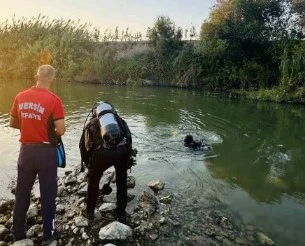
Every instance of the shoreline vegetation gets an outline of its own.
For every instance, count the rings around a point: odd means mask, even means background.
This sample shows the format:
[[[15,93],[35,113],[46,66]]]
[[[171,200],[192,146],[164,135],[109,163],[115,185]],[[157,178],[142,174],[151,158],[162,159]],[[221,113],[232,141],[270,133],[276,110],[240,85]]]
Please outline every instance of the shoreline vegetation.
[[[305,104],[305,2],[298,0],[217,0],[215,6],[211,9],[208,19],[202,23],[201,29],[198,33],[194,26],[184,30],[174,24],[168,16],[159,16],[146,33],[132,33],[129,29],[121,30],[117,27],[113,30],[107,30],[103,33],[98,29],[78,21],[58,19],[50,20],[45,16],[40,15],[31,19],[24,18],[8,20],[0,25],[0,78],[8,79],[19,78],[32,78],[35,70],[39,65],[49,63],[56,67],[59,79],[82,83],[114,84],[138,86],[166,86],[196,88],[212,92],[226,92],[240,95],[250,99]]]

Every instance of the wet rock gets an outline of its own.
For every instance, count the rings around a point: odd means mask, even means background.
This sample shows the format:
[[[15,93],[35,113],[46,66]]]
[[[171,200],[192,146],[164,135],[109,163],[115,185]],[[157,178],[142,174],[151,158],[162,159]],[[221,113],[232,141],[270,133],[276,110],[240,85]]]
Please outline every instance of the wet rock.
[[[32,240],[28,239],[23,239],[25,240],[21,240],[14,243],[13,246],[34,246],[34,244]]]
[[[163,225],[164,224],[166,224],[166,220],[165,217],[161,217],[159,221],[159,223]]]
[[[159,208],[159,202],[155,195],[150,192],[144,191],[143,191],[141,195],[140,200],[142,204],[143,209],[149,216],[156,212]]]
[[[56,206],[56,212],[59,214],[63,214],[65,211],[65,206],[61,204],[60,204]]]
[[[85,181],[86,177],[86,173],[82,172],[83,173],[79,173],[77,177],[77,182],[79,183],[83,183],[81,182]]]
[[[39,236],[37,235],[41,232],[42,228],[41,225],[35,224],[37,225],[34,225],[27,231],[26,236],[30,238],[35,236]]]
[[[4,224],[9,220],[9,216],[1,215],[0,218],[0,224]]]
[[[151,181],[148,185],[149,187],[155,191],[159,191],[164,189],[165,183],[163,181],[159,180],[155,181]]]
[[[32,204],[34,205],[31,205],[27,213],[27,218],[30,219],[36,218],[38,215],[38,208],[36,204]]]
[[[85,196],[87,193],[87,188],[88,190],[87,185],[83,186],[82,188],[78,188],[80,189],[77,191],[78,196],[79,195]]]
[[[241,238],[239,237],[235,239],[235,242],[238,244],[244,245],[248,243],[247,242],[244,238]]]
[[[116,204],[114,203],[103,203],[99,208],[98,210],[102,212],[110,212],[115,210],[116,208]]]
[[[149,237],[152,241],[156,241],[158,239],[158,235],[156,234],[153,234],[149,235]]]
[[[89,237],[86,232],[83,232],[82,235],[82,239],[84,240],[88,240],[89,238]]]
[[[99,234],[99,238],[102,240],[126,240],[127,238],[132,236],[132,229],[128,226],[116,221],[115,221],[100,229]]]
[[[75,218],[75,223],[76,227],[87,227],[88,225],[88,220],[85,218],[81,216],[79,216]]]
[[[75,213],[77,212],[74,211],[70,212],[67,216],[67,218],[72,218],[77,214]]]
[[[148,231],[152,229],[153,225],[154,224],[144,221],[142,221],[139,226],[134,229],[134,232],[139,235],[144,235],[146,231]]]
[[[0,212],[4,212],[8,210],[13,205],[14,201],[15,200],[0,200]]]
[[[71,185],[77,183],[77,179],[73,174],[72,172],[71,174],[70,174],[65,178],[64,183],[66,186]]]
[[[207,228],[204,233],[208,236],[211,237],[215,237],[216,236],[215,229],[213,228]]]
[[[168,196],[163,197],[159,199],[160,203],[169,204],[172,202],[173,196],[172,195],[168,195]]]
[[[65,188],[61,186],[58,188],[57,194],[59,197],[64,196],[65,192]]]
[[[135,187],[136,183],[135,177],[131,176],[128,176],[127,179],[127,188],[131,189]]]
[[[9,232],[9,231],[5,226],[1,225],[0,226],[0,240],[3,240],[5,235]]]
[[[233,245],[228,239],[224,239],[223,242],[223,246],[233,246]]]
[[[267,246],[275,245],[274,241],[269,238],[269,237],[264,234],[260,232],[256,234],[258,235],[257,236],[259,244],[262,245],[266,246],[269,245]]]
[[[127,202],[128,202],[132,201],[135,197],[135,195],[131,194],[128,193],[127,196]]]
[[[58,242],[57,244],[57,241],[54,241],[47,246],[57,246]]]

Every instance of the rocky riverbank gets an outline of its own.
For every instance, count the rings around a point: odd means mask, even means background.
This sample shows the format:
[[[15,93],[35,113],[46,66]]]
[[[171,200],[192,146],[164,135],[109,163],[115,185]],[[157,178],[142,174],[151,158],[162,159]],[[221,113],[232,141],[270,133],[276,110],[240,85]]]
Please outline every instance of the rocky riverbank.
[[[81,214],[85,206],[86,186],[86,174],[75,170],[65,172],[65,176],[59,178],[59,183],[57,203],[57,225],[63,233],[62,239],[50,245],[88,246],[93,245],[134,245],[138,246],[161,245],[191,245],[222,246],[245,245],[276,245],[260,228],[253,225],[247,225],[235,214],[226,209],[219,201],[211,199],[194,197],[189,199],[184,199],[178,194],[170,194],[162,180],[149,182],[147,189],[138,195],[129,193],[127,211],[128,215],[126,225],[116,221],[115,211],[116,205],[116,191],[113,184],[113,192],[107,196],[100,196],[94,220],[88,220]],[[40,210],[40,196],[37,187],[33,191],[31,205],[27,214],[26,233],[27,239],[14,243],[10,230],[12,225],[12,211],[14,200],[0,200],[0,246],[12,245],[17,246],[23,246],[40,245],[42,240],[42,221]],[[135,178],[129,177],[127,181],[130,189],[135,186]],[[111,175],[109,171],[103,178],[101,185]]]

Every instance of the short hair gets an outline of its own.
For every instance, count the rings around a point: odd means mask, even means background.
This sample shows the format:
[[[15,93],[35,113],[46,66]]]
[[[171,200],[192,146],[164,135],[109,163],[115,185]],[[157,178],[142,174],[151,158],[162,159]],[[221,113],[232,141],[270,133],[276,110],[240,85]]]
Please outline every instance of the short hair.
[[[38,80],[43,83],[48,83],[52,82],[55,78],[55,68],[53,66],[49,65],[43,65],[39,67],[37,71]]]

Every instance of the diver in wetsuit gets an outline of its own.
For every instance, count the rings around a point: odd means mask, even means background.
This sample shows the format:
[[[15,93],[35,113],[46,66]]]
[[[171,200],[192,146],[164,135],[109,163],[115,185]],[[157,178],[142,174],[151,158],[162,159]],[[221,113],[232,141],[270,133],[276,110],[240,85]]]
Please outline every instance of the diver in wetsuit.
[[[190,148],[194,149],[195,150],[205,150],[209,149],[209,146],[208,145],[203,143],[199,140],[194,140],[192,135],[189,134],[185,136],[184,141],[184,146]]]

